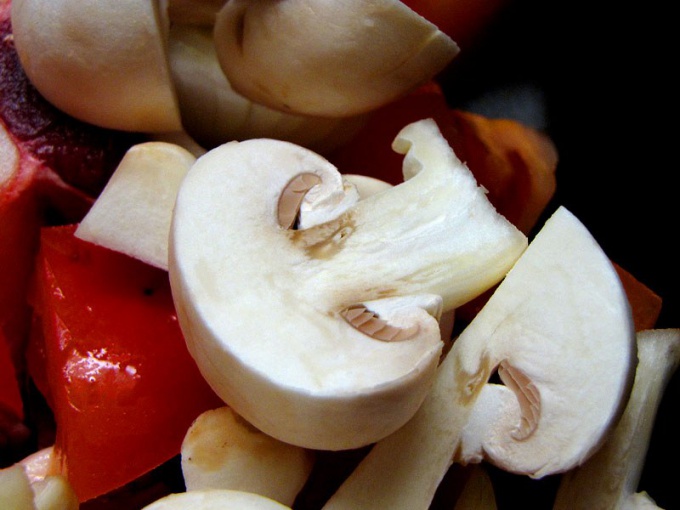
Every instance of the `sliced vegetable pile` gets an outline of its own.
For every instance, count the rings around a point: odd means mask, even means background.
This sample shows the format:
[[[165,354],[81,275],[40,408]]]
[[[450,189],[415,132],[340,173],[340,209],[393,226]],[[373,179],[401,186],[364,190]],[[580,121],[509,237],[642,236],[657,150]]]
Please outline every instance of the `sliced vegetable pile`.
[[[530,478],[560,477],[556,509],[580,501],[609,508],[655,502],[636,488],[658,402],[680,359],[680,329],[654,330],[662,299],[610,259],[583,223],[555,200],[558,153],[547,135],[522,123],[451,109],[438,80],[460,51],[475,40],[504,2],[333,1],[108,0],[86,5],[76,0],[0,0],[0,266],[0,317],[0,508],[244,508],[312,510],[496,508],[500,487],[486,468]]]

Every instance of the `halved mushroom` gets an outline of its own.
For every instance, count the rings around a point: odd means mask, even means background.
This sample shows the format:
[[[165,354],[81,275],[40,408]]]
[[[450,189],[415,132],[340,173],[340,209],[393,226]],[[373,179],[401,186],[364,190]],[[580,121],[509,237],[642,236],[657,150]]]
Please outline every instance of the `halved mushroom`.
[[[263,496],[247,492],[231,490],[204,490],[170,494],[146,506],[142,510],[185,510],[189,508],[200,510],[289,510],[291,508]]]
[[[412,420],[394,434],[379,442],[324,508],[324,510],[388,508],[409,510],[428,509],[436,488],[452,462],[471,463],[485,459],[506,470],[535,477],[566,471],[584,462],[599,446],[617,421],[630,392],[636,361],[634,328],[627,299],[614,267],[583,225],[567,209],[559,208],[550,218],[477,316],[455,341],[453,347],[441,365],[432,391]],[[502,365],[508,386],[488,383],[490,376]]]
[[[526,237],[495,211],[467,168],[457,159],[431,119],[406,126],[395,142],[395,149],[404,155],[405,183],[361,200],[326,159],[288,142],[262,139],[224,144],[199,158],[182,182],[175,205],[169,248],[170,279],[179,319],[189,349],[207,380],[228,405],[260,430],[283,441],[315,449],[345,449],[369,444],[397,430],[416,412],[430,387],[442,347],[437,320],[440,314],[476,296],[500,280],[526,247]]]
[[[633,390],[623,416],[603,446],[582,466],[565,474],[562,478],[555,502],[555,510],[567,509],[658,508],[649,495],[637,491],[657,411],[667,385],[680,364],[680,329],[644,330],[637,335],[639,359]]]
[[[100,126],[123,130],[150,132],[181,130],[180,116],[166,56],[167,30],[167,13],[160,10],[158,1],[138,0],[100,0],[96,2],[83,2],[79,0],[13,0],[11,15],[15,45],[23,67],[29,79],[46,99],[62,110],[79,119]]]
[[[314,463],[314,452],[275,439],[256,429],[226,406],[202,413],[189,428],[181,447],[181,463],[185,486],[188,491],[215,489],[237,490],[259,494],[284,504],[292,506],[297,495],[307,481]]]
[[[234,91],[218,63],[211,28],[181,25],[174,25],[170,30],[168,53],[171,71],[176,87],[183,125],[188,132],[205,147],[211,148],[228,141],[267,137],[289,141],[322,153],[338,147],[349,140],[365,122],[363,116],[336,118],[317,117],[283,112],[255,103]]]
[[[255,2],[244,0],[229,0],[218,14],[215,26],[215,45],[222,68],[235,90],[254,101],[283,111],[331,117],[356,115],[377,108],[430,80],[444,68],[458,53],[457,45],[434,25],[397,0],[355,0],[339,2],[328,0],[267,0]]]

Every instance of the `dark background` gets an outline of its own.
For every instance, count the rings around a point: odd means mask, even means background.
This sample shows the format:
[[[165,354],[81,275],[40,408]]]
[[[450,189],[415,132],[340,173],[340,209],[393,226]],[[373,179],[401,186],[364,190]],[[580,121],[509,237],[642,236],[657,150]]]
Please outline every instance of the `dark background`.
[[[610,8],[593,3],[516,0],[508,5],[475,46],[464,49],[445,75],[446,92],[452,106],[495,116],[515,118],[546,131],[556,144],[560,158],[557,173],[558,191],[546,215],[559,205],[566,205],[589,229],[610,257],[662,297],[664,304],[657,327],[680,327],[677,257],[678,227],[676,180],[677,166],[677,79],[674,75],[678,64],[677,47],[669,7],[660,7],[652,3],[638,3],[628,7],[619,2]],[[668,386],[658,414],[640,489],[648,492],[663,509],[680,509],[680,489],[678,484],[680,449],[680,421],[675,411],[680,401],[680,373],[676,373]],[[538,483],[516,482],[524,508],[541,507],[541,491],[552,491],[554,483],[549,480]]]

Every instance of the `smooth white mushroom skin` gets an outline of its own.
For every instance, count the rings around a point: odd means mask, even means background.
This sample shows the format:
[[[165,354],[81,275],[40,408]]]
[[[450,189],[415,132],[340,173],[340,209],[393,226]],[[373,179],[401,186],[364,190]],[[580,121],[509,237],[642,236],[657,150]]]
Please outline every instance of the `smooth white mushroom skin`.
[[[205,490],[171,494],[145,506],[143,510],[185,510],[189,509],[202,510],[291,510],[289,507],[260,495],[246,492],[230,490]]]
[[[283,141],[259,140],[224,144],[198,159],[182,182],[175,206],[170,238],[169,271],[178,316],[189,350],[206,379],[227,404],[257,428],[278,439],[304,447],[331,450],[353,448],[369,444],[397,430],[417,411],[431,385],[442,348],[438,316],[498,283],[526,247],[526,238],[493,208],[467,168],[458,160],[431,120],[405,127],[395,145],[405,154],[405,183],[362,200],[329,162],[310,151]],[[279,200],[290,182],[302,175],[315,175],[320,183],[311,187],[301,202],[299,230],[285,229],[279,221]],[[378,320],[358,324],[348,310],[359,305],[378,315]],[[398,341],[379,340],[383,334]]]
[[[211,148],[229,141],[264,137],[285,140],[307,147],[317,152],[324,153],[340,146],[348,141],[364,125],[364,116],[329,118],[283,112],[255,103],[234,91],[223,72],[217,59],[211,28],[181,25],[173,25],[170,30],[168,54],[172,74],[176,88],[184,128],[205,147]]]
[[[566,471],[581,463],[598,448],[619,417],[630,390],[635,366],[635,345],[633,324],[627,299],[613,266],[584,226],[567,209],[559,208],[543,227],[480,312],[456,340],[438,370],[434,386],[413,419],[395,433],[376,444],[323,510],[355,510],[379,508],[427,510],[438,485],[453,462],[477,462],[484,458],[505,469],[536,477]],[[530,415],[531,428],[522,429],[522,399],[529,398],[503,386],[487,382],[501,361],[511,368],[519,385],[534,384],[531,400],[539,403],[540,415]]]
[[[172,131],[181,130],[180,114],[166,56],[167,28],[167,14],[159,10],[159,2],[144,0],[99,0],[95,2],[84,2],[80,0],[13,0],[11,14],[15,45],[22,65],[32,83],[44,97],[58,108],[78,119],[103,127],[122,130],[148,132]]]
[[[188,430],[181,449],[181,467],[187,491],[214,489],[238,490],[262,495],[291,507],[297,495],[307,481],[314,463],[313,452],[277,440],[256,429],[226,406],[201,413]]]
[[[192,154],[176,144],[164,142],[145,142],[129,148],[102,192],[76,229],[76,237],[141,260],[146,263],[167,270],[168,256],[168,239],[174,203],[181,181],[197,158]]]
[[[637,493],[639,483],[657,411],[666,386],[680,364],[680,329],[659,329],[639,332],[637,338],[639,360],[633,390],[623,415],[603,446],[582,466],[563,475],[554,506],[555,510],[572,509],[657,508],[649,495]]]
[[[265,1],[229,0],[218,14],[215,26],[215,45],[222,68],[235,90],[254,101],[282,111],[333,117],[354,115],[372,110],[397,98],[431,79],[448,65],[458,52],[457,44],[434,25],[397,0],[307,0]]]

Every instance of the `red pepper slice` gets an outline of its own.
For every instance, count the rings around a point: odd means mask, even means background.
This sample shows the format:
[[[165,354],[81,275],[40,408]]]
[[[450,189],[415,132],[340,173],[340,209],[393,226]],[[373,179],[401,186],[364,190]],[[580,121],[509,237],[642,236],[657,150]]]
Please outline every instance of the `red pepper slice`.
[[[55,449],[61,472],[69,479],[80,500],[84,501],[109,492],[130,482],[178,454],[186,430],[200,413],[223,404],[204,381],[187,350],[176,318],[167,273],[120,254],[74,238],[75,225],[42,229],[32,299],[42,334],[32,335],[33,375],[38,387],[45,380],[48,386],[44,391],[54,413],[57,427]]]

